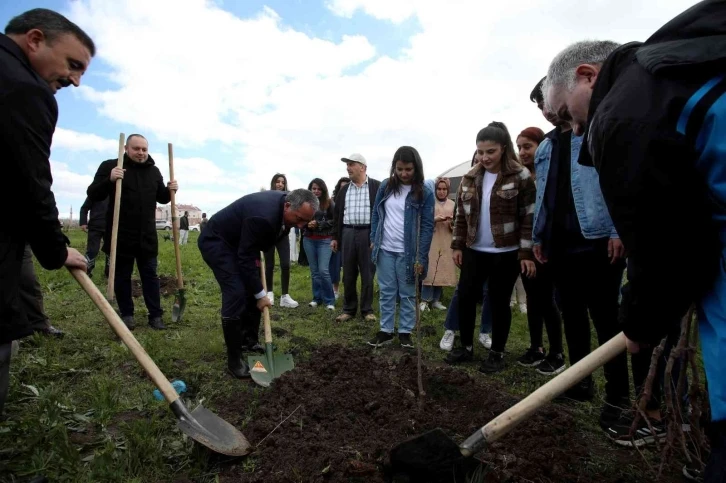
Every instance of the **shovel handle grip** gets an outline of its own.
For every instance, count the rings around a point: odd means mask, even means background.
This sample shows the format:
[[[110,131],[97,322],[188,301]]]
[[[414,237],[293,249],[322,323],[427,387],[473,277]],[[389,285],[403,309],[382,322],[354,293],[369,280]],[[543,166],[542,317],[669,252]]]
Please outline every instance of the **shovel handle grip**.
[[[179,217],[176,209],[175,192],[176,191],[170,190],[170,198],[172,218],[173,240],[176,263],[177,285],[178,289],[183,289],[183,282],[179,244],[179,232],[180,228],[179,221]],[[173,155],[173,148],[172,143],[168,143],[168,154],[169,164],[170,182],[175,181]]]
[[[568,389],[622,352],[626,347],[624,334],[621,332],[605,343],[601,345],[584,358],[536,390],[518,403],[501,414],[470,436],[459,448],[464,456],[470,456],[478,452],[488,443],[494,442],[513,429],[547,403]]]
[[[270,321],[269,307],[264,307],[263,311],[264,329],[265,344],[272,344],[272,337]],[[267,292],[266,280],[265,267],[265,260],[264,253],[260,251],[260,272],[262,285],[265,292]]]
[[[116,264],[116,255],[120,209],[122,186],[122,179],[118,178],[115,182],[115,190],[114,209],[112,227],[109,266],[109,272],[107,292],[107,296],[108,300],[114,300],[115,295],[114,291],[115,289],[114,284]],[[117,167],[123,169],[125,134],[120,132],[119,139],[118,156]]]
[[[102,313],[111,327],[129,349],[170,404],[174,403],[179,397],[172,385],[129,330],[100,291],[83,270],[74,268],[68,268],[72,275],[86,292]]]

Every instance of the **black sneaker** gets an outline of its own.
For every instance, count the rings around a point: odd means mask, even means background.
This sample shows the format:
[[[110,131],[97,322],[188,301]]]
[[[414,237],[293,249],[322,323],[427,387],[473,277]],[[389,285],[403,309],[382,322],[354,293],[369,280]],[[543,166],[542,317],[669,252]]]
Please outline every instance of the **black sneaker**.
[[[409,333],[399,333],[398,336],[399,341],[402,348],[412,349],[415,347],[413,342],[411,338],[411,334]]]
[[[557,354],[549,353],[541,363],[537,366],[536,371],[540,374],[547,376],[553,376],[558,374],[564,371],[566,367],[564,360],[564,357],[562,353]]]
[[[125,316],[121,318],[123,322],[129,330],[134,330],[135,326],[134,316]]]
[[[393,339],[393,334],[384,332],[383,331],[379,331],[376,336],[367,343],[369,345],[375,347],[386,345],[391,343]]]
[[[632,408],[632,405],[628,397],[616,398],[610,398],[606,397],[599,418],[599,423],[602,429],[607,432],[609,427],[616,425],[623,419],[626,414],[631,414],[628,410]]]
[[[518,364],[525,367],[533,367],[539,365],[545,358],[545,352],[531,346],[517,361]]]
[[[490,351],[489,355],[486,361],[481,364],[479,371],[483,373],[494,373],[499,372],[503,370],[505,366],[503,357],[505,353],[501,352]]]
[[[455,364],[460,363],[469,362],[473,360],[473,346],[469,349],[462,347],[457,347],[450,351],[444,360],[447,364]]]
[[[580,402],[592,401],[594,397],[594,384],[591,376],[588,376],[566,391],[555,399],[557,401],[568,400],[572,400]]]
[[[152,329],[157,330],[166,330],[166,326],[163,323],[161,317],[154,317],[149,320],[149,325]]]
[[[625,416],[616,423],[608,428],[606,432],[609,437],[618,445],[626,447],[640,447],[647,444],[651,444],[658,440],[664,439],[667,435],[665,424],[662,421],[650,420],[650,427],[644,419],[641,419],[632,435],[630,431],[633,421],[633,416]]]

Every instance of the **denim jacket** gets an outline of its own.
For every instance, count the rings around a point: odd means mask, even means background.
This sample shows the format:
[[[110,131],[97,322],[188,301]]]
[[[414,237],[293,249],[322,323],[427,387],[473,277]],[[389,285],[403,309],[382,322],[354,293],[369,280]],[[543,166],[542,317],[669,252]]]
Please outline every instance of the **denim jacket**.
[[[594,167],[584,166],[578,163],[579,154],[583,138],[572,134],[571,143],[571,181],[572,193],[576,212],[583,236],[587,239],[610,238],[619,238],[604,200],[599,183],[599,175]],[[537,149],[535,156],[536,188],[537,192],[535,206],[533,228],[533,243],[537,245],[542,244],[545,230],[547,213],[545,203],[545,192],[553,148],[551,139],[547,136]],[[552,185],[549,189],[556,189]]]
[[[420,243],[417,262],[425,267],[420,277],[421,281],[427,276],[429,253],[433,235],[434,221],[434,192],[424,183],[423,192],[423,202],[413,199],[412,193],[408,194],[405,203],[404,226],[404,254],[406,266],[406,283],[415,283],[414,260],[415,262],[417,235],[416,237],[417,220],[420,215]],[[382,240],[385,217],[385,202],[392,193],[385,192],[389,180],[383,180],[377,193],[372,214],[370,240],[373,246],[371,258],[373,263],[376,263]]]

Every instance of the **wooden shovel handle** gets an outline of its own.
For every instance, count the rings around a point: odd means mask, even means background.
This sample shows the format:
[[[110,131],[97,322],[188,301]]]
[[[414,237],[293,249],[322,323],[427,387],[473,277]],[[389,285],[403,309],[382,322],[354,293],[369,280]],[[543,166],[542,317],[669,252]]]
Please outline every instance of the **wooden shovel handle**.
[[[179,396],[171,384],[126,326],[112,307],[95,285],[82,269],[68,268],[72,275],[86,292],[105,317],[111,327],[129,349],[170,404],[177,400]]]
[[[272,338],[270,320],[269,307],[264,307],[263,312],[264,327],[265,339],[265,343],[269,345],[272,341]],[[266,282],[265,265],[265,260],[264,253],[260,252],[260,269],[261,279],[264,291],[267,292]]]
[[[109,271],[107,294],[108,300],[114,300],[115,295],[114,290],[114,283],[116,264],[116,257],[118,230],[122,187],[122,179],[118,178],[115,182],[115,191],[114,210],[112,228],[111,239]],[[124,154],[124,147],[125,137],[124,133],[120,133],[119,140],[117,168],[123,168]]]
[[[175,194],[174,190],[170,190],[171,210],[172,214],[173,236],[173,241],[176,260],[177,286],[179,290],[184,288],[183,282],[179,244],[179,218],[176,209]],[[173,147],[171,143],[168,143],[169,170],[170,176],[170,182],[175,181],[173,162]]]
[[[568,389],[622,352],[626,347],[624,334],[621,332],[605,343],[601,345],[584,358],[539,388],[524,399],[501,414],[473,434],[461,445],[460,449],[465,456],[473,455],[487,444],[497,440],[525,420],[544,405]]]

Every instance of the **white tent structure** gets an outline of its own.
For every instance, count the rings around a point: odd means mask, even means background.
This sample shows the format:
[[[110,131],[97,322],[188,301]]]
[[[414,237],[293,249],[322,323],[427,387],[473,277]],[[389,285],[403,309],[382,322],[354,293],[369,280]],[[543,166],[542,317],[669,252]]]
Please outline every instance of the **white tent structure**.
[[[449,178],[450,182],[450,187],[449,198],[455,199],[462,176],[468,173],[471,169],[471,160],[468,160],[451,168],[439,175],[439,177],[445,177]]]

